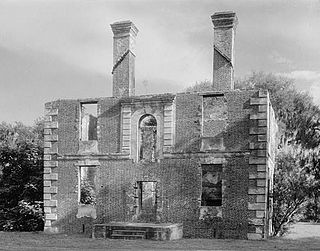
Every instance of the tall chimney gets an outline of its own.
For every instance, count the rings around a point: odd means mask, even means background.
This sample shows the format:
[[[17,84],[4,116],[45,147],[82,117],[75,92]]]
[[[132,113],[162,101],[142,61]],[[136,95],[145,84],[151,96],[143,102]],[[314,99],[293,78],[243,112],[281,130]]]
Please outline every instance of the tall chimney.
[[[214,41],[213,64],[213,89],[216,91],[221,91],[234,90],[234,43],[235,32],[236,26],[238,22],[235,12],[231,12],[217,12],[211,16],[214,27]]]
[[[110,24],[114,35],[113,40],[113,67],[112,71],[113,77],[113,97],[120,97],[135,96],[135,41],[138,31],[135,25],[130,21],[122,21]]]

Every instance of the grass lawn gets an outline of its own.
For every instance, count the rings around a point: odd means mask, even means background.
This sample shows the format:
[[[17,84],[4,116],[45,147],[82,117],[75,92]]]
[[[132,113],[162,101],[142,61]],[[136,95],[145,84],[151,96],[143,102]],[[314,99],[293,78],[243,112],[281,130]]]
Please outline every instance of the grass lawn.
[[[144,240],[109,240],[95,239],[95,240],[78,235],[68,235],[60,234],[52,235],[41,233],[11,232],[0,232],[0,250],[302,250],[306,251],[313,250],[320,250],[320,224],[304,224],[302,223],[295,226],[287,237],[283,238],[270,239],[265,241],[232,240],[210,239],[186,239],[164,242]]]

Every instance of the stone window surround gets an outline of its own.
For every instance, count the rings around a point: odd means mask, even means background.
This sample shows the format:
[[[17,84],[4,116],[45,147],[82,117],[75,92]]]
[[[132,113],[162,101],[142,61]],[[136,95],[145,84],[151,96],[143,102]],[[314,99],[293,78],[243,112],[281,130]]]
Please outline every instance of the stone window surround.
[[[156,147],[157,151],[156,153],[157,159],[163,158],[163,152],[174,145],[174,102],[152,101],[147,102],[138,102],[126,104],[121,104],[121,151],[129,153],[131,159],[138,162],[139,154],[139,124],[140,120],[143,116],[148,114],[153,116],[157,122],[157,130]],[[167,137],[170,137],[169,141],[170,145],[167,144]],[[166,116],[168,111],[170,112],[170,116]],[[170,131],[168,134],[166,130]],[[170,127],[167,127],[169,123]],[[164,150],[164,146],[166,147]]]

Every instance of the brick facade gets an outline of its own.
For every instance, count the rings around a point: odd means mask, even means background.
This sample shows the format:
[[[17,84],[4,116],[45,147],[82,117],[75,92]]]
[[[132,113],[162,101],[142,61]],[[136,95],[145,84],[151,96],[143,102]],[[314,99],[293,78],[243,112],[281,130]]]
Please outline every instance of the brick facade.
[[[276,124],[268,93],[264,91],[238,91],[229,86],[222,91],[218,90],[201,93],[187,93],[135,96],[128,92],[124,95],[117,93],[112,97],[77,100],[58,100],[46,104],[44,180],[45,231],[51,232],[90,233],[94,223],[106,223],[111,221],[134,222],[141,221],[142,192],[139,187],[141,182],[153,182],[152,199],[154,206],[154,221],[160,223],[183,223],[184,237],[201,238],[225,238],[258,239],[266,238],[270,233],[270,216],[272,212],[272,200],[269,196],[272,192]],[[203,169],[205,164],[211,168],[219,167],[221,183],[222,199],[221,205],[209,206],[202,206],[203,182]],[[146,115],[151,115],[156,119],[155,132],[155,147],[154,160],[141,160],[140,155],[141,137],[140,124],[141,118]],[[97,104],[97,140],[81,141],[82,124],[81,120],[82,104]],[[94,176],[95,203],[87,207],[80,202],[82,181],[81,168],[93,168]],[[126,22],[125,26],[129,31],[133,27],[131,22]],[[119,81],[120,73],[115,73],[115,83]],[[218,177],[207,176],[213,181]],[[128,90],[130,83],[126,78]]]

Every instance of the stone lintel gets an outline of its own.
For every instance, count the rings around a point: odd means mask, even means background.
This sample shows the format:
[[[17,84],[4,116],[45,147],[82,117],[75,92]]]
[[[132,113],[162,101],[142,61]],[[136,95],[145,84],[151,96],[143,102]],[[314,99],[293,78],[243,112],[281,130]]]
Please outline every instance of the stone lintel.
[[[87,159],[83,160],[79,160],[76,165],[79,166],[100,166],[100,162],[98,160],[94,160]]]

